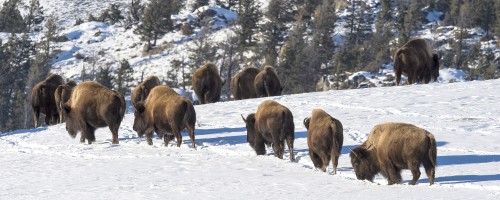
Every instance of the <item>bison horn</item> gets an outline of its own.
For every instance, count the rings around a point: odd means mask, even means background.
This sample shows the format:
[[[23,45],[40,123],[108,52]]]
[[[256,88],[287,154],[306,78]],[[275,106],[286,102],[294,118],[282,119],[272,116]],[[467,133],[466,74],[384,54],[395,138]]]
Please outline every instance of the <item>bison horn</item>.
[[[244,122],[246,123],[246,120],[242,114],[241,115],[241,116]]]
[[[358,154],[354,152],[351,148],[349,148],[351,153],[355,156],[359,158]]]

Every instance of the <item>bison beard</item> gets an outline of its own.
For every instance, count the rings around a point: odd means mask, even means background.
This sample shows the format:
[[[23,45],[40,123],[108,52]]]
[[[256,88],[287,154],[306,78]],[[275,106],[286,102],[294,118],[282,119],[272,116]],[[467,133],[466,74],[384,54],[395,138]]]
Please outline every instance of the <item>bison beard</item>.
[[[420,164],[423,164],[431,186],[434,182],[436,162],[436,142],[434,136],[425,130],[410,124],[398,123],[384,123],[376,126],[372,129],[367,141],[350,152],[351,163],[354,169],[357,178],[361,180],[365,180],[373,181],[374,176],[380,172],[388,181],[389,185],[402,182],[401,169],[410,169],[414,179],[409,183],[415,186],[421,174],[419,168]]]

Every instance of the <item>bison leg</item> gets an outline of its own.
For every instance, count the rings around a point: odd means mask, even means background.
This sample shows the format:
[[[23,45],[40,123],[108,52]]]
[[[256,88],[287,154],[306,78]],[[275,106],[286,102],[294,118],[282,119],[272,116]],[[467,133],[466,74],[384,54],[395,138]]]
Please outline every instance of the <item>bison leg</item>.
[[[164,140],[165,146],[168,147],[169,142],[173,140],[174,139],[174,135],[172,135],[164,134],[163,138]]]
[[[292,134],[287,137],[286,140],[287,144],[290,154],[290,159],[291,161],[295,161],[295,158],[293,150],[294,136],[293,132]]]
[[[192,126],[188,126],[186,127],[192,144],[192,147],[196,149],[195,140],[194,125]]]
[[[340,154],[336,148],[332,148],[330,158],[331,156],[331,159],[333,170],[332,174],[336,174],[336,170],[338,165],[338,161]]]
[[[434,163],[429,159],[424,159],[423,161],[423,165],[426,171],[426,173],[430,183],[430,185],[434,184],[435,172],[435,166],[431,163]]]
[[[410,166],[411,172],[413,176],[413,178],[411,182],[410,183],[411,185],[415,185],[417,182],[421,174],[420,169],[419,171],[419,166],[417,165],[415,166]]]
[[[317,168],[321,168],[323,166],[322,159],[320,159],[318,154],[316,154],[313,150],[309,149],[309,154],[312,161],[316,169]]]
[[[85,143],[85,136],[82,131],[81,135],[80,140],[81,143]]]
[[[112,131],[112,144],[119,144],[118,135],[118,133],[119,125],[111,125],[109,126],[111,133]]]
[[[46,106],[45,117],[45,125],[48,126],[52,123],[50,123],[51,121],[53,116],[52,111],[49,107],[50,106]]]
[[[153,145],[152,138],[153,130],[151,130],[148,128],[145,133],[146,137],[146,142],[147,140],[148,145]]]
[[[256,131],[255,135],[254,148],[255,150],[257,155],[264,155],[266,154],[265,141],[263,137],[260,132]]]
[[[391,164],[387,165],[389,166],[385,166],[386,173],[388,181],[388,185],[390,185],[397,184],[402,182],[402,178],[400,173],[401,171],[401,170],[396,168],[396,167]]]
[[[182,136],[180,132],[181,131],[175,130],[174,133],[175,136],[177,141],[177,147],[180,147],[182,143]]]
[[[280,141],[279,136],[272,135],[272,146],[276,157],[283,159],[284,147],[284,141]]]
[[[88,144],[92,144],[93,141],[94,143],[96,139],[95,136],[95,128],[91,126],[88,124],[86,124],[84,128],[81,133],[81,134],[85,136],[85,139],[87,139]]]
[[[40,113],[39,108],[35,108],[34,111],[34,127],[37,128],[38,126],[38,121]]]

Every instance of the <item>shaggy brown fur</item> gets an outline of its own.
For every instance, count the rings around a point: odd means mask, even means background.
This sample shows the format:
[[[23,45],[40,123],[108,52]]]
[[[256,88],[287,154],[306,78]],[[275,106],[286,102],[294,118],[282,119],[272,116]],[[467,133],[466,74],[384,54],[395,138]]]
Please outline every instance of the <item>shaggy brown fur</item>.
[[[403,46],[396,51],[393,58],[394,60],[394,70],[396,77],[396,85],[399,85],[400,81],[401,75],[404,74],[408,77],[408,83],[411,84],[418,82],[424,81],[426,83],[430,82],[431,72],[435,65],[434,62],[431,48],[429,44],[426,40],[422,39],[412,39]]]
[[[56,107],[58,111],[58,113],[62,113],[62,105],[68,101],[71,96],[72,89],[76,86],[76,82],[72,80],[68,80],[68,82],[64,85],[62,85],[58,86],[54,94],[55,98]],[[59,116],[59,123],[63,123],[64,121],[64,116],[65,115],[61,114]]]
[[[64,85],[64,80],[61,76],[54,74],[50,74],[46,79],[35,85],[32,91],[32,97],[31,101],[34,114],[34,124],[35,128],[39,126],[38,120],[40,113],[45,114],[45,125],[56,124],[59,118],[59,114],[56,105],[55,96],[54,98],[55,91],[59,85]]]
[[[157,76],[151,76],[147,78],[143,81],[143,82],[137,85],[132,92],[131,97],[131,101],[134,107],[135,109],[136,107],[137,102],[144,101],[150,93],[151,89],[159,85],[160,85],[160,81]]]
[[[275,69],[271,66],[267,65],[259,72],[255,78],[255,82],[254,82],[257,95],[257,97],[279,96],[282,92],[284,87],[282,87],[280,81],[278,77]]]
[[[271,144],[275,153],[278,158],[283,159],[284,149],[284,144],[286,140],[290,154],[290,160],[294,161],[295,159],[293,150],[294,136],[294,127],[293,116],[289,109],[282,105],[272,100],[266,100],[259,105],[256,113],[248,115],[246,119],[242,116],[243,120],[246,124],[247,132],[247,141],[254,150],[256,151],[257,155],[266,155],[266,147],[264,146]]]
[[[182,138],[181,131],[186,128],[192,143],[192,147],[196,149],[195,140],[195,129],[196,115],[193,104],[185,97],[179,95],[172,89],[167,86],[157,86],[151,90],[150,94],[144,102],[138,102],[137,106],[133,128],[140,136],[146,134],[147,141],[149,145],[152,145],[152,134],[154,130],[159,136],[162,134],[166,147],[175,135],[178,148],[182,143]]]
[[[435,50],[432,55],[433,63],[431,71],[431,74],[430,81],[437,81],[437,79],[439,76],[439,56]]]
[[[320,109],[314,109],[311,114],[311,118],[304,118],[304,124],[308,131],[307,139],[307,143],[309,148],[309,154],[312,161],[316,168],[321,168],[322,171],[325,172],[329,162],[332,161],[333,169],[333,174],[336,174],[336,169],[338,165],[338,160],[341,153],[343,142],[343,127],[340,121],[332,117],[327,113]]]
[[[208,63],[203,66],[197,69],[194,73],[192,79],[192,85],[195,92],[201,104],[212,103],[220,101],[220,95],[223,82],[219,74],[217,67],[212,63]]]
[[[352,166],[358,179],[373,181],[374,176],[379,172],[387,179],[389,185],[402,182],[401,169],[410,169],[412,173],[413,178],[410,184],[415,185],[420,177],[419,165],[422,163],[426,171],[427,176],[431,186],[434,182],[437,152],[435,139],[433,135],[427,131],[410,124],[400,123],[385,123],[374,126],[367,140],[361,145],[352,150],[350,154]]]
[[[125,113],[125,100],[122,95],[96,82],[89,81],[78,84],[73,90],[70,98],[63,106],[63,113],[66,120],[66,128],[69,134],[74,138],[78,132],[81,132],[81,137],[80,141],[84,143],[86,138],[89,144],[95,141],[95,129],[108,126],[112,134],[112,144],[118,144],[118,130]]]
[[[255,78],[257,74],[258,74],[260,70],[254,67],[249,67],[238,73],[232,78],[230,88],[231,86],[231,93],[232,93],[235,100],[248,99],[252,98],[256,98],[257,96],[254,84]]]

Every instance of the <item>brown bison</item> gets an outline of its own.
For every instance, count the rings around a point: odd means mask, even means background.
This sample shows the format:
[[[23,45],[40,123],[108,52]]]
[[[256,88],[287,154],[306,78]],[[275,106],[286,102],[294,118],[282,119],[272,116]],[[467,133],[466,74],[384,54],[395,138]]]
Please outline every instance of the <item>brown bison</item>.
[[[152,89],[149,95],[144,102],[138,102],[136,110],[134,114],[135,116],[133,128],[140,136],[146,134],[147,141],[149,145],[152,145],[152,134],[154,130],[159,136],[162,134],[166,147],[175,135],[177,142],[177,146],[180,147],[182,140],[181,131],[185,128],[187,129],[193,148],[196,148],[195,143],[195,129],[196,115],[193,104],[185,97],[181,96],[168,86],[157,86]]]
[[[246,119],[242,116],[243,120],[246,124],[247,134],[247,141],[254,150],[256,151],[257,155],[266,155],[266,145],[271,145],[277,157],[283,160],[284,148],[285,139],[286,140],[290,154],[290,160],[294,161],[295,159],[293,150],[294,136],[294,127],[293,116],[289,109],[282,105],[272,100],[266,100],[259,105],[256,113],[248,115]]]
[[[253,67],[249,67],[238,73],[232,78],[230,88],[231,86],[231,93],[232,93],[235,100],[247,99],[252,98],[256,98],[257,96],[256,90],[254,84],[255,78],[260,71],[258,68]]]
[[[333,174],[336,174],[336,169],[338,165],[338,160],[341,153],[343,142],[343,127],[340,121],[332,117],[327,113],[320,109],[314,109],[311,114],[311,118],[304,118],[304,125],[308,131],[307,139],[307,143],[309,148],[309,154],[311,159],[313,163],[316,168],[321,168],[322,171],[325,172],[329,162],[332,161],[333,169]]]
[[[56,107],[58,111],[58,113],[62,113],[62,105],[66,102],[68,101],[71,96],[72,89],[76,86],[76,82],[72,80],[68,80],[66,84],[64,85],[59,85],[56,90],[54,95],[55,99]],[[59,116],[59,123],[63,123],[64,121],[64,116],[65,115],[61,114]]]
[[[149,77],[145,79],[142,83],[140,83],[136,86],[132,92],[131,97],[131,102],[135,109],[136,107],[137,102],[144,101],[147,97],[151,90],[153,88],[159,85],[160,85],[160,81],[157,76],[149,76]]]
[[[57,109],[54,95],[56,90],[58,86],[64,84],[64,80],[61,76],[54,74],[50,74],[46,79],[35,85],[32,91],[32,97],[31,101],[34,114],[34,125],[36,129],[38,125],[38,120],[40,113],[45,114],[45,124],[48,125],[57,123],[59,116]]]
[[[282,92],[284,87],[282,86],[278,77],[276,71],[272,66],[266,65],[257,75],[255,78],[255,82],[254,83],[256,92],[258,97],[279,96]]]
[[[408,84],[425,81],[423,82],[427,83],[431,80],[431,73],[437,78],[439,72],[437,70],[437,77],[435,71],[436,65],[435,60],[436,60],[433,56],[433,51],[427,41],[423,39],[412,39],[403,46],[396,51],[393,57],[394,61],[394,70],[396,77],[396,85],[399,85],[402,73],[408,77]],[[439,63],[436,64],[439,66]],[[436,68],[439,70],[439,67]]]
[[[95,141],[95,129],[108,126],[112,134],[112,144],[118,144],[118,130],[124,116],[126,106],[124,97],[120,94],[96,82],[89,81],[78,84],[73,90],[70,99],[65,103],[64,103],[62,108],[66,123],[66,129],[73,138],[81,131],[81,142],[84,143],[86,138],[88,145]]]
[[[192,85],[195,92],[201,104],[212,103],[220,101],[220,96],[222,85],[224,84],[219,74],[217,67],[212,63],[208,63],[203,66],[197,69],[194,73],[192,79]]]
[[[374,176],[380,172],[388,181],[389,185],[402,182],[401,169],[410,169],[414,179],[409,184],[415,185],[420,176],[419,166],[422,162],[431,186],[434,182],[436,162],[436,142],[434,136],[427,131],[410,124],[400,123],[383,123],[375,126],[368,137],[367,141],[350,152],[351,162],[357,178],[361,180],[366,180],[373,181]]]

